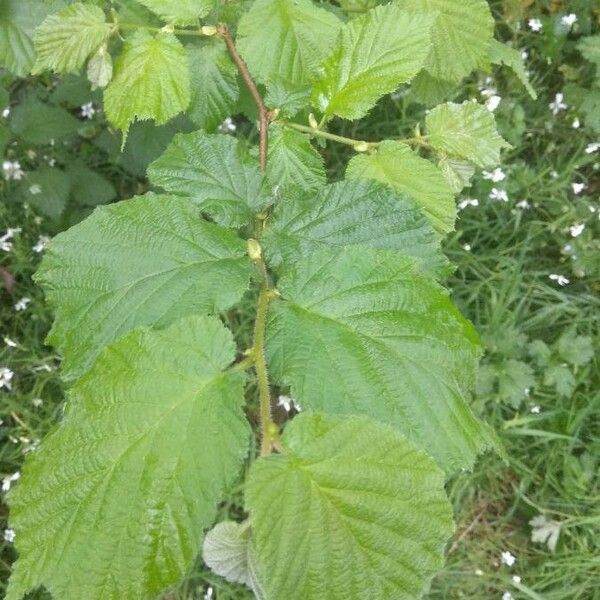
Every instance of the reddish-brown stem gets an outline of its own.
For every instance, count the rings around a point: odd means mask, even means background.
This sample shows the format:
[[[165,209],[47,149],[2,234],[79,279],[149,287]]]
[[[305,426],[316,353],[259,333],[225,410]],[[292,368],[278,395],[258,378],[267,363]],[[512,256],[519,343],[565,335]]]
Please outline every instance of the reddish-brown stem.
[[[219,24],[217,28],[218,35],[223,39],[232,58],[243,80],[249,91],[258,110],[260,123],[259,134],[259,159],[261,171],[265,171],[267,164],[269,112],[252,78],[245,62],[238,52],[228,27],[224,24]]]

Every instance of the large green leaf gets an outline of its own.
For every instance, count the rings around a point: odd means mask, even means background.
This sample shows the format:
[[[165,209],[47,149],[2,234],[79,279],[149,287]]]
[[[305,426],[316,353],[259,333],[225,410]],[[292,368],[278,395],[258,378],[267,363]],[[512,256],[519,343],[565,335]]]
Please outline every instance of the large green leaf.
[[[10,126],[14,134],[29,144],[40,145],[51,143],[74,135],[82,123],[61,107],[44,103],[33,97],[28,97],[13,110],[10,122]]]
[[[108,38],[111,32],[111,25],[106,22],[104,11],[98,7],[80,3],[76,3],[55,14],[49,15],[35,32],[35,49],[37,57],[33,72],[40,73],[46,68],[61,73],[74,72],[81,68],[90,55],[94,54],[98,49]]]
[[[42,214],[48,217],[55,219],[61,216],[66,206],[71,191],[72,181],[67,173],[57,168],[42,167],[27,174],[21,185],[21,192],[24,200]]]
[[[352,247],[335,252],[330,249],[317,251],[301,259],[279,282],[277,287],[283,300],[271,306],[267,332],[267,352],[271,374],[277,383],[290,386],[292,396],[303,408],[338,414],[365,414],[397,428],[418,446],[425,449],[449,472],[472,465],[477,453],[493,443],[493,432],[474,417],[467,403],[468,393],[474,383],[476,365],[480,350],[476,333],[453,305],[444,289],[430,279],[417,275],[414,262],[393,252],[361,247]]]
[[[204,17],[210,12],[214,4],[214,0],[136,0],[141,4],[145,6],[162,18],[170,23],[181,25],[189,25],[196,24],[199,18]]]
[[[188,53],[190,66],[191,86],[191,100],[188,114],[191,120],[201,128],[210,132],[215,130],[227,116],[233,114],[239,95],[239,88],[236,68],[231,60],[223,43],[219,42],[198,48],[189,48]]]
[[[326,114],[352,119],[362,118],[382,95],[394,91],[401,84],[411,79],[420,71],[431,48],[430,37],[432,18],[426,15],[411,15],[393,3],[376,8],[346,24],[341,32],[334,53],[324,62],[324,73],[315,86],[313,92],[313,102]]]
[[[416,600],[427,589],[431,576],[442,566],[444,545],[453,531],[452,512],[444,490],[443,474],[427,454],[417,450],[403,437],[388,427],[376,424],[364,417],[336,418],[317,415],[301,415],[289,424],[283,438],[285,453],[260,459],[252,466],[247,484],[246,505],[250,512],[259,570],[268,598],[291,600],[350,600],[366,598],[373,600]],[[329,388],[329,379],[320,381],[324,388]]]
[[[0,5],[0,64],[16,75],[22,77],[28,74],[34,62],[35,56],[33,37],[35,29],[49,13],[64,7],[63,2],[59,0],[52,2],[42,2],[38,0],[1,0]]]
[[[487,0],[397,0],[397,5],[414,14],[427,14],[436,17],[432,30],[432,48],[424,68],[434,77],[446,81],[459,81],[475,69],[485,64],[488,59],[489,48],[493,35],[494,21]]]
[[[316,191],[326,183],[326,176],[322,157],[312,144],[308,136],[292,129],[277,125],[271,125],[269,131],[269,150],[267,166],[267,176],[272,186],[276,188],[281,193],[294,189],[298,189],[306,191]]]
[[[452,191],[441,170],[428,160],[421,157],[404,144],[391,141],[385,141],[379,145],[376,152],[371,154],[358,154],[348,163],[347,178],[365,178],[374,179],[390,185],[402,193],[410,195],[430,219],[435,229],[441,234],[445,234],[453,230],[456,217],[456,207]]]
[[[44,584],[57,600],[151,599],[184,576],[200,550],[203,532],[216,517],[216,507],[225,492],[235,481],[247,452],[250,430],[242,411],[244,378],[241,372],[223,372],[236,355],[231,333],[214,317],[193,317],[179,321],[164,331],[136,330],[104,350],[90,372],[72,387],[63,421],[26,462],[20,483],[10,494],[11,524],[17,533],[16,544],[20,555],[11,578],[6,600],[19,600],[25,592]]]
[[[500,153],[502,149],[511,146],[499,134],[496,128],[496,123],[493,114],[483,106],[475,102],[467,101],[461,104],[449,103],[438,106],[429,113],[426,118],[426,124],[429,142],[435,149],[448,155],[467,160],[483,168],[498,165],[500,161]]]
[[[113,78],[104,93],[106,116],[114,126],[124,131],[125,137],[131,123],[136,120],[154,119],[157,124],[163,124],[181,112],[186,110],[190,102],[190,78],[187,54],[184,48],[174,35],[169,33],[160,33],[154,36],[142,30],[138,30],[126,40],[123,52],[116,61]]]
[[[321,63],[333,47],[341,22],[330,12],[317,7],[309,0],[255,0],[250,9],[239,21],[237,45],[253,76],[266,84],[273,79],[280,78],[291,84],[304,84],[310,81],[317,73]]]
[[[248,156],[243,150],[236,139],[226,135],[209,135],[199,131],[188,134],[177,135],[164,154],[149,167],[148,175],[152,183],[170,192],[191,198],[202,210],[207,212],[220,223],[230,226],[239,226],[249,222],[255,212],[271,203],[272,199],[264,178],[259,169],[257,161]]]
[[[399,250],[415,259],[421,270],[437,274],[447,271],[448,261],[441,252],[439,240],[427,218],[406,194],[400,194],[390,187],[371,180],[347,180],[322,188],[319,193],[309,193],[292,195],[277,205],[265,238],[265,244],[270,263],[278,267],[283,261],[289,266],[300,256],[310,254],[320,248],[331,248],[336,250],[345,246],[363,246]]]
[[[88,219],[56,237],[50,245],[35,279],[44,287],[49,302],[56,312],[56,319],[48,339],[64,355],[63,372],[67,378],[79,375],[89,367],[102,348],[140,325],[163,327],[184,316],[219,311],[228,308],[240,298],[248,285],[250,265],[245,255],[246,244],[232,232],[220,226],[203,221],[197,208],[188,199],[149,194],[126,201],[98,208]]]
[[[537,94],[531,84],[524,63],[521,52],[505,44],[493,39],[490,46],[490,61],[495,64],[504,65],[512,69],[515,74],[526,89],[529,94],[533,99],[537,99]]]

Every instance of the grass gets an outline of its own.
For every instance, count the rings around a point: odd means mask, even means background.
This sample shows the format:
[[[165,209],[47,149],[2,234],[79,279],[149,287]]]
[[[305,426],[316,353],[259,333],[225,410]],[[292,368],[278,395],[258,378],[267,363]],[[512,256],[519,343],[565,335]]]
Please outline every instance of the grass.
[[[447,484],[456,515],[457,534],[449,544],[447,566],[433,581],[429,599],[499,599],[508,591],[515,599],[574,600],[600,600],[600,367],[597,350],[600,345],[600,204],[600,153],[585,153],[586,146],[600,137],[600,131],[572,127],[573,120],[585,116],[572,107],[553,117],[548,106],[558,91],[592,87],[595,71],[575,51],[575,36],[547,31],[541,36],[516,27],[517,21],[508,21],[499,29],[521,48],[527,48],[534,86],[541,92],[538,101],[529,100],[512,77],[497,73],[493,84],[504,98],[496,114],[503,133],[515,147],[503,157],[506,180],[495,184],[478,175],[462,197],[479,199],[479,206],[462,209],[456,232],[447,240],[446,251],[457,267],[448,284],[459,307],[476,324],[486,349],[474,409],[498,431],[506,450],[506,460],[491,454],[482,456],[472,473],[461,473]],[[11,392],[0,390],[0,475],[10,475],[19,469],[25,453],[59,420],[64,392],[57,373],[59,358],[42,342],[52,320],[41,293],[30,280],[40,256],[30,249],[48,229],[31,210],[9,201],[0,204],[0,229],[22,227],[12,251],[1,259],[17,280],[13,295],[3,293],[0,302],[0,334],[18,342],[14,349],[0,342],[0,365],[15,371]],[[339,132],[350,137],[373,139],[410,134],[410,125],[422,116],[423,110],[402,97],[383,101],[367,122],[349,127],[339,124]],[[199,564],[168,600],[202,600],[210,585],[217,600],[250,599],[250,593],[213,575]],[[561,527],[556,548],[531,540],[531,520],[541,514]],[[239,311],[226,315],[240,333],[240,345],[248,345],[251,329],[250,296]],[[331,176],[338,178],[349,155],[346,147],[328,145],[324,151]],[[15,554],[11,543],[5,541],[0,548],[0,579],[5,586]],[[241,489],[234,489],[222,509],[223,515],[240,516]],[[461,88],[458,99],[478,97],[482,80],[473,78]],[[507,190],[507,203],[488,199],[492,186]],[[582,29],[593,3],[577,2]],[[551,18],[543,1],[530,7],[530,14]],[[33,300],[25,312],[15,312],[14,303],[25,295]],[[517,559],[511,568],[502,562],[501,554],[508,551]],[[571,281],[564,288],[548,276],[559,274]],[[582,234],[574,238],[568,228],[585,223]],[[576,196],[571,183],[585,183],[585,191]],[[1,529],[7,514],[7,506],[0,504]],[[527,200],[529,208],[518,207],[521,200]]]

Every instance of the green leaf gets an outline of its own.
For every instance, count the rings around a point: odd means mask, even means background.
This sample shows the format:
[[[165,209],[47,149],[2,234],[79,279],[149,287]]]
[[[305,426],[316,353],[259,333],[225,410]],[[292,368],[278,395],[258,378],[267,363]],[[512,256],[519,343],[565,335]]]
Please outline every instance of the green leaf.
[[[309,83],[317,74],[322,61],[333,48],[336,36],[341,26],[341,21],[330,12],[316,6],[309,0],[255,0],[248,12],[244,14],[239,23],[236,43],[253,76],[259,81],[266,83],[273,79],[279,78],[293,85]]]
[[[77,162],[70,166],[67,171],[72,183],[72,196],[79,205],[93,207],[108,203],[116,198],[117,192],[112,183],[107,179],[81,162]]]
[[[38,0],[1,0],[0,5],[0,66],[4,67],[16,75],[22,77],[28,74],[35,60],[33,37],[35,29],[49,13],[64,7],[63,3],[59,0],[52,2],[42,2]]]
[[[408,441],[386,426],[376,424],[364,417],[336,418],[317,415],[299,415],[287,426],[283,440],[286,453],[258,459],[252,466],[247,483],[246,504],[250,512],[260,573],[268,597],[289,600],[345,600],[363,598],[375,600],[413,600],[421,597],[428,587],[432,575],[442,566],[444,546],[453,531],[452,512],[444,490],[443,474],[426,454],[415,449]]]
[[[202,129],[212,132],[220,125],[227,116],[233,114],[239,95],[239,88],[236,69],[227,52],[223,42],[216,44],[211,44],[198,48],[189,48],[188,52],[191,80],[191,100],[188,114],[191,120]]]
[[[87,70],[87,76],[93,90],[99,89],[103,89],[111,82],[113,75],[113,63],[112,58],[105,45],[103,45],[98,50],[96,54],[89,60]]]
[[[190,198],[204,211],[208,213],[219,222],[228,226],[242,226],[252,219],[254,212],[272,203],[272,199],[256,161],[245,154],[236,139],[226,135],[209,135],[199,131],[188,134],[178,134],[164,154],[149,167],[148,175],[152,183],[170,192]]]
[[[427,71],[423,70],[412,80],[411,91],[419,102],[429,107],[433,107],[447,100],[457,93],[457,86],[456,82],[451,82],[432,77]]]
[[[567,365],[553,365],[544,372],[544,385],[555,387],[557,393],[561,396],[567,398],[571,397],[577,385],[576,379]]]
[[[518,409],[528,395],[529,389],[535,386],[536,382],[533,369],[527,364],[521,361],[509,359],[500,367],[498,374],[498,392],[500,400],[510,404],[513,408]]]
[[[231,231],[202,220],[198,210],[187,199],[150,194],[99,208],[88,219],[56,237],[49,246],[35,279],[44,287],[48,301],[56,313],[56,320],[47,340],[61,351],[64,357],[63,372],[66,378],[72,378],[87,370],[102,348],[140,325],[163,327],[182,317],[195,314],[215,313],[228,308],[242,296],[248,285],[250,266],[246,256],[246,244]]]
[[[265,98],[265,103],[267,106],[280,111],[280,115],[287,118],[294,118],[301,110],[305,110],[309,106],[311,93],[311,89],[307,87],[291,85],[279,78],[271,80]]]
[[[475,368],[480,351],[476,332],[452,304],[445,291],[431,279],[416,275],[413,261],[394,252],[352,246],[335,252],[330,249],[317,251],[301,259],[279,282],[277,287],[283,300],[271,305],[267,330],[267,354],[272,377],[278,384],[291,386],[291,395],[303,408],[338,414],[365,414],[395,427],[421,448],[425,449],[449,472],[472,465],[478,452],[495,443],[492,431],[474,417],[466,401],[475,379]]]
[[[292,129],[277,125],[271,125],[269,129],[269,146],[267,166],[267,177],[272,186],[277,189],[280,194],[293,189],[315,192],[326,183],[326,176],[322,157],[312,144],[308,136]]]
[[[185,49],[173,34],[163,33],[153,36],[144,31],[138,30],[125,43],[123,52],[116,60],[113,79],[105,91],[105,109],[108,120],[116,127],[123,130],[125,139],[130,125],[135,120],[153,119],[158,124],[163,124],[181,112],[187,110],[190,100],[190,84],[188,58]]]
[[[523,59],[519,51],[493,39],[490,46],[490,60],[493,64],[504,65],[510,68],[518,78],[526,89],[529,94],[534,100],[537,99],[537,94],[529,81],[529,77],[526,71]]]
[[[470,187],[470,181],[475,172],[475,168],[471,163],[458,159],[442,156],[439,161],[438,165],[447,181],[453,193],[458,194],[466,187]]]
[[[10,124],[13,133],[27,143],[34,145],[43,145],[72,136],[77,132],[81,123],[67,111],[60,107],[47,104],[33,98],[28,98],[13,109]]]
[[[494,21],[487,0],[398,0],[396,4],[412,14],[426,14],[435,17],[431,33],[432,47],[425,65],[426,71],[435,78],[447,81],[459,81],[474,70],[485,64],[488,59],[490,43],[493,36]]]
[[[582,367],[591,361],[594,356],[594,349],[592,337],[587,336],[577,336],[574,330],[569,330],[558,339],[557,348],[561,358],[565,360],[570,364],[576,367]]]
[[[152,598],[178,581],[191,566],[200,549],[203,531],[215,519],[217,504],[236,479],[247,453],[250,429],[242,412],[244,377],[240,372],[224,371],[236,355],[232,334],[215,317],[197,317],[181,320],[164,331],[136,330],[104,350],[90,372],[72,387],[63,422],[46,439],[39,450],[28,456],[21,481],[10,494],[11,525],[17,532],[16,545],[20,555],[10,581],[7,600],[19,600],[25,592],[44,584],[56,599],[69,600],[139,599]]]
[[[24,201],[28,203],[44,215],[53,219],[59,218],[64,211],[71,191],[72,182],[69,175],[57,168],[43,167],[27,174],[21,186],[21,191]]]
[[[311,254],[321,248],[330,248],[336,251],[345,246],[368,246],[378,248],[399,250],[414,259],[422,271],[436,274],[447,273],[448,261],[441,251],[439,240],[427,218],[406,194],[400,194],[389,187],[371,180],[346,180],[323,188],[318,194],[312,193],[292,195],[277,205],[264,239],[267,255],[272,265],[293,264],[298,257]]]
[[[472,162],[482,168],[499,165],[500,159],[500,153],[502,149],[511,147],[497,132],[494,115],[483,106],[475,102],[466,101],[462,104],[448,103],[438,106],[429,113],[426,118],[426,125],[430,144],[437,150],[452,156]]]
[[[431,47],[430,40],[431,18],[423,15],[410,15],[393,3],[376,8],[346,24],[342,30],[335,51],[324,63],[324,73],[313,89],[313,101],[326,115],[335,115],[349,119],[360,119],[371,109],[380,97],[395,90],[398,86],[414,77],[421,69]]]
[[[600,34],[596,34],[598,35],[584,37],[577,43],[577,48],[586,60],[595,64],[598,69],[600,69]]]
[[[391,141],[383,141],[374,154],[359,154],[350,160],[346,175],[350,178],[365,178],[377,180],[392,186],[401,193],[409,195],[430,219],[436,231],[443,235],[453,230],[456,217],[456,207],[452,191],[440,169],[429,161],[421,157],[404,144]]]
[[[90,56],[96,52],[106,41],[111,33],[111,25],[107,23],[102,9],[96,6],[79,3],[75,3],[58,12],[47,17],[35,33],[35,49],[37,57],[33,70],[34,74],[38,74],[47,69],[60,73],[67,73],[79,70]]]
[[[213,8],[214,0],[136,0],[141,4],[145,6],[166,21],[178,25],[192,25],[197,24],[199,18],[207,16]]]

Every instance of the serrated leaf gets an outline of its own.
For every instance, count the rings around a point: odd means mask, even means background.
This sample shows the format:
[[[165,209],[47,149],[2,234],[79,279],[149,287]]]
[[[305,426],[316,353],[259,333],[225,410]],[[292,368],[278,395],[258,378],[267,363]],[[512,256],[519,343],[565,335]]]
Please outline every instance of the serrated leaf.
[[[445,101],[457,93],[457,83],[436,78],[423,69],[413,80],[411,84],[411,90],[417,100],[426,106],[431,107]]]
[[[225,46],[221,43],[208,45],[198,48],[192,48],[188,49],[191,79],[191,100],[188,114],[191,120],[202,129],[212,132],[222,123],[225,118],[233,114],[239,95],[239,87],[236,68],[229,57]]]
[[[136,1],[145,6],[153,12],[169,23],[180,25],[190,25],[197,24],[199,18],[205,17],[212,9],[214,4],[214,0],[138,0]]]
[[[565,365],[553,365],[546,370],[544,374],[544,385],[554,387],[559,395],[567,398],[571,396],[577,386],[576,380],[570,369]]]
[[[264,99],[267,106],[280,111],[281,116],[288,118],[292,118],[297,115],[300,111],[308,107],[310,100],[311,92],[310,88],[300,85],[296,86],[289,84],[280,78],[277,78],[270,81],[268,89]]]
[[[7,600],[19,600],[26,591],[44,585],[55,597],[65,600],[99,600],[109,598],[153,598],[183,577],[200,550],[203,531],[215,518],[217,505],[226,489],[234,483],[248,450],[250,429],[242,412],[244,377],[240,372],[224,372],[236,355],[232,335],[215,317],[193,317],[179,321],[164,331],[136,330],[104,350],[90,372],[71,388],[64,420],[35,453],[30,453],[18,486],[10,493],[11,525],[17,532],[16,545],[20,555],[9,583]]]
[[[592,337],[587,336],[577,336],[574,330],[569,330],[558,339],[557,348],[560,356],[570,364],[577,367],[581,367],[591,361],[594,356],[594,349]]]
[[[277,205],[264,238],[265,247],[270,264],[277,267],[283,263],[289,267],[301,256],[308,255],[321,248],[329,248],[335,251],[346,246],[368,246],[376,248],[399,250],[414,259],[421,271],[434,274],[447,273],[449,263],[441,251],[439,240],[427,218],[407,195],[398,193],[390,187],[371,180],[346,180],[323,188],[320,192],[292,195]]]
[[[250,266],[246,256],[246,244],[231,231],[201,219],[198,209],[186,199],[150,194],[99,208],[83,222],[54,238],[49,245],[35,280],[44,287],[47,299],[56,312],[56,320],[47,340],[63,353],[63,373],[66,378],[72,378],[86,371],[103,347],[139,326],[163,327],[182,317],[195,314],[215,313],[228,308],[242,296],[248,285]]]
[[[93,54],[104,44],[111,34],[111,25],[107,23],[103,10],[96,6],[80,3],[75,3],[55,14],[49,15],[37,29],[35,35],[35,49],[37,56],[33,70],[34,74],[39,74],[46,68],[59,73],[75,72],[80,69],[89,57]]]
[[[508,403],[517,410],[526,398],[531,388],[535,386],[536,382],[533,369],[527,364],[521,361],[509,359],[498,369],[498,394],[501,401]]]
[[[377,7],[366,14],[350,21],[342,29],[334,52],[323,64],[324,73],[313,89],[313,101],[326,115],[335,115],[349,119],[360,119],[372,108],[380,97],[395,90],[398,86],[414,77],[421,69],[430,49],[430,31],[432,23],[431,17],[423,15],[410,15],[394,4]]]
[[[33,98],[28,98],[13,109],[10,121],[10,126],[14,134],[29,144],[42,145],[69,137],[76,133],[81,124],[78,120],[63,108],[47,104]]]
[[[458,194],[466,187],[470,187],[470,181],[475,173],[475,168],[471,163],[458,159],[442,156],[439,160],[438,164],[453,193]]]
[[[499,165],[500,159],[500,153],[502,149],[511,147],[497,132],[495,119],[492,113],[483,106],[474,102],[467,101],[461,104],[448,103],[438,106],[429,113],[426,118],[426,125],[429,143],[437,150],[452,156],[469,161],[482,168]]]
[[[316,6],[309,0],[255,0],[249,11],[242,16],[239,23],[236,44],[254,77],[264,83],[279,78],[293,85],[302,85],[308,83],[317,75],[320,64],[333,48],[336,36],[341,26],[341,21],[330,12]]]
[[[56,168],[43,167],[27,174],[21,186],[21,193],[25,202],[29,203],[32,206],[40,213],[50,218],[55,219],[59,218],[63,213],[67,203],[70,194],[72,182],[68,174]]]
[[[113,79],[105,91],[105,109],[108,120],[116,127],[124,131],[125,139],[130,125],[136,120],[152,119],[158,124],[164,124],[178,114],[187,110],[190,100],[190,80],[187,54],[184,48],[174,35],[169,33],[160,33],[155,36],[139,29],[126,40],[123,51],[116,61]]]
[[[257,161],[246,155],[236,139],[226,135],[211,135],[200,131],[187,134],[177,135],[164,154],[149,167],[148,174],[151,182],[169,192],[191,198],[197,206],[208,213],[220,223],[236,227],[246,224],[252,219],[254,212],[270,204],[272,199],[259,168]]]
[[[282,193],[294,189],[316,192],[327,181],[322,157],[312,144],[308,136],[292,129],[277,125],[271,125],[269,129],[269,143],[267,167],[267,177],[272,186]]]
[[[488,57],[490,43],[493,36],[494,21],[487,0],[398,0],[397,5],[413,14],[425,14],[436,17],[431,32],[432,47],[425,64],[426,71],[435,78],[444,80],[457,82],[485,63]]]
[[[91,84],[92,90],[103,89],[109,84],[112,79],[113,73],[113,63],[112,58],[105,45],[103,45],[98,50],[96,54],[89,59],[87,70],[87,78]]]
[[[378,146],[376,153],[369,154],[358,154],[350,160],[346,174],[347,178],[362,178],[373,179],[390,185],[401,193],[409,195],[430,219],[436,231],[443,235],[453,230],[456,217],[456,206],[452,191],[440,169],[429,161],[421,157],[404,144],[391,141],[385,141]]]
[[[444,490],[443,474],[426,454],[417,450],[404,438],[386,426],[376,424],[364,417],[339,418],[316,415],[300,415],[289,424],[284,435],[285,453],[260,459],[252,465],[246,488],[246,504],[251,516],[254,540],[260,572],[268,597],[290,600],[345,600],[363,598],[375,600],[413,600],[421,597],[428,587],[430,578],[442,565],[444,545],[453,531],[452,512]]]
[[[93,207],[108,203],[116,198],[117,192],[112,183],[106,178],[82,163],[77,162],[69,166],[67,171],[72,184],[72,196],[79,205]]]
[[[531,84],[527,73],[525,67],[523,59],[519,51],[505,44],[493,39],[490,46],[490,60],[493,64],[504,65],[510,68],[518,78],[526,89],[529,94],[533,99],[537,99],[537,94]]]
[[[586,60],[595,64],[600,70],[600,33],[595,35],[581,38],[576,47]]]
[[[452,304],[445,290],[430,279],[416,274],[413,261],[396,253],[363,247],[351,247],[336,252],[329,249],[300,258],[277,286],[283,300],[271,305],[267,330],[267,354],[273,381],[291,387],[291,395],[305,409],[341,414],[364,414],[395,427],[418,446],[425,449],[449,472],[472,465],[477,454],[494,443],[493,432],[474,417],[467,403],[468,393],[474,384],[476,363],[480,352],[476,332]]]

